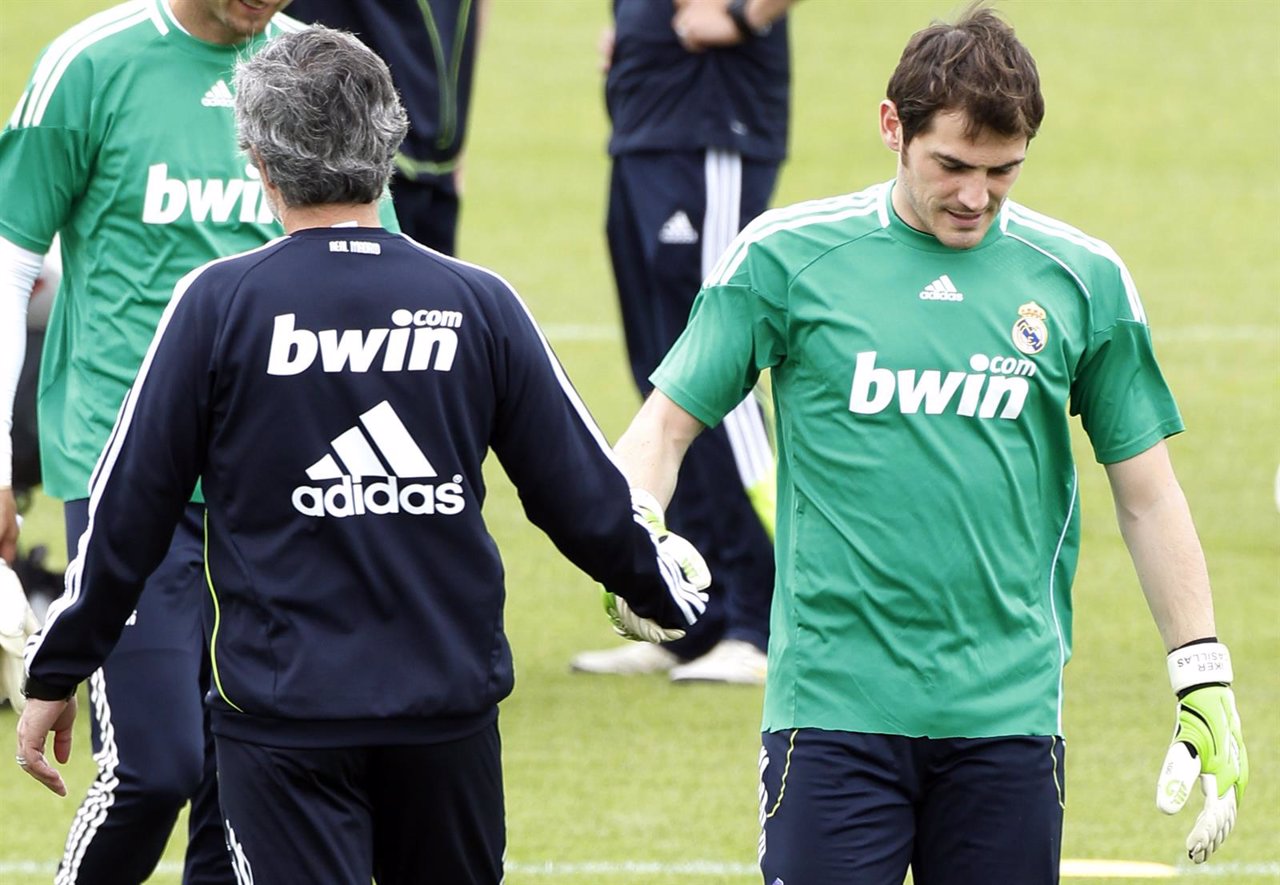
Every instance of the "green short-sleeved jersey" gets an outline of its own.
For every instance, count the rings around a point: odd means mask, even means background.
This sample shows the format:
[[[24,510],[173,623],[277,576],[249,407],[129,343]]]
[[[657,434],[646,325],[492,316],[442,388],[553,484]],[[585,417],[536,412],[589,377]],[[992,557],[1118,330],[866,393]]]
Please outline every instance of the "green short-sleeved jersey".
[[[766,732],[797,727],[937,737],[1061,734],[1061,674],[1071,649],[1070,592],[1079,543],[1076,474],[1070,450],[1068,412],[1079,414],[1100,462],[1131,458],[1183,426],[1156,364],[1140,301],[1126,268],[1108,245],[1009,201],[982,243],[957,251],[905,225],[892,210],[890,182],[857,194],[771,211],[748,225],[709,277],[694,306],[688,328],[652,377],[655,385],[698,419],[712,426],[744,397],[761,370],[771,368],[776,407],[778,451],[777,585],[773,605],[764,718]]]
[[[237,148],[230,87],[234,62],[281,30],[302,26],[278,15],[263,35],[237,47],[211,45],[187,34],[173,17],[166,0],[136,0],[94,15],[62,35],[45,50],[0,139],[0,181],[5,182],[0,210],[0,235],[29,250],[43,253],[60,230],[64,277],[51,315],[41,370],[39,397],[42,466],[46,490],[61,498],[85,497],[90,475],[175,284],[183,274],[213,258],[253,248],[283,233],[268,209],[257,172]]]

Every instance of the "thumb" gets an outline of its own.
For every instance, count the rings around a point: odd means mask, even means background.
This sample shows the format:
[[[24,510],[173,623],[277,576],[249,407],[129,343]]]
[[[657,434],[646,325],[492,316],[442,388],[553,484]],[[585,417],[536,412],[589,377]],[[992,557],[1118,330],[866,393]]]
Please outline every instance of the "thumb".
[[[1192,786],[1196,783],[1201,771],[1200,760],[1192,754],[1190,745],[1183,741],[1174,740],[1166,755],[1157,784],[1156,797],[1156,804],[1159,810],[1167,814],[1175,814],[1182,809],[1190,795]]]

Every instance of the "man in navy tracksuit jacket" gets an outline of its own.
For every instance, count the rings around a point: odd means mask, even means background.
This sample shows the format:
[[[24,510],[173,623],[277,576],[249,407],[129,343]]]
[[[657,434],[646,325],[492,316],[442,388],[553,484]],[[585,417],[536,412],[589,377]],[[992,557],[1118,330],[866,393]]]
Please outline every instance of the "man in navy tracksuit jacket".
[[[503,566],[482,518],[484,457],[492,448],[516,487],[527,514],[574,563],[630,604],[629,623],[688,626],[704,605],[693,567],[660,528],[661,513],[631,503],[627,481],[520,298],[502,278],[377,227],[377,205],[405,121],[384,64],[348,34],[316,28],[281,38],[236,73],[237,123],[288,235],[263,247],[203,266],[181,280],[91,480],[89,521],[63,595],[28,650],[27,715],[19,726],[19,763],[57,792],[62,782],[42,757],[45,735],[55,730],[55,753],[65,762],[76,686],[101,664],[125,627],[148,573],[159,563],[198,478],[207,501],[205,573],[213,601],[211,710],[228,843],[244,883],[407,882],[497,883],[505,840],[496,706],[513,688],[511,652],[503,629]],[[372,150],[379,159],[354,187],[343,169]],[[271,153],[294,137],[293,154]]]

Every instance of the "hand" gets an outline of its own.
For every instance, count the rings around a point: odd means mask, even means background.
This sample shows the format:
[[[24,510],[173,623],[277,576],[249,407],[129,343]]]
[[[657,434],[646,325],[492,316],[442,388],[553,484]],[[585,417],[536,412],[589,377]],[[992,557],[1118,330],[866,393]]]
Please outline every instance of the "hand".
[[[728,13],[728,0],[678,0],[675,4],[676,12],[672,20],[672,26],[683,47],[690,52],[701,52],[711,48],[736,45],[743,42],[742,34]]]
[[[17,541],[20,529],[17,513],[16,501],[12,488],[6,487],[0,489],[0,560],[10,563],[14,562],[17,556]]]
[[[692,625],[705,610],[708,598],[706,591],[711,581],[710,571],[701,555],[686,539],[667,530],[661,506],[653,495],[644,489],[633,488],[631,492],[634,521],[648,531],[657,554],[659,568],[671,600],[679,610],[686,624]],[[665,627],[634,612],[624,599],[606,590],[604,596],[605,609],[617,633],[627,639],[655,642],[670,641],[684,636],[684,629]]]
[[[26,772],[59,796],[65,796],[67,792],[65,784],[59,772],[49,764],[44,754],[45,740],[50,731],[54,733],[54,755],[59,763],[64,764],[70,760],[72,740],[72,726],[76,717],[77,702],[74,695],[67,700],[47,701],[32,698],[28,700],[18,724],[17,762]]]
[[[38,628],[38,623],[32,611],[17,575],[4,563],[0,561],[0,701],[8,698],[16,711],[21,712],[25,699],[21,693],[25,670],[23,655],[27,640]]]
[[[603,597],[604,607],[616,633],[623,638],[630,640],[659,643],[672,641],[682,638],[685,634],[684,630],[676,628],[664,628],[651,619],[641,617],[633,612],[624,599],[604,590]]]
[[[605,27],[598,38],[597,47],[599,59],[599,68],[602,73],[607,74],[611,68],[616,38],[615,28],[611,27]]]
[[[1234,826],[1238,807],[1248,783],[1248,759],[1233,693],[1229,686],[1220,683],[1192,687],[1180,698],[1173,741],[1167,752],[1158,782],[1156,799],[1157,807],[1168,815],[1181,810],[1189,798],[1192,786],[1198,781],[1204,797],[1204,806],[1186,840],[1187,855],[1195,864],[1203,863],[1222,845]],[[1180,648],[1171,655],[1198,656],[1227,653],[1225,647],[1214,642]],[[1229,658],[1225,658],[1225,677],[1228,682],[1231,677]]]

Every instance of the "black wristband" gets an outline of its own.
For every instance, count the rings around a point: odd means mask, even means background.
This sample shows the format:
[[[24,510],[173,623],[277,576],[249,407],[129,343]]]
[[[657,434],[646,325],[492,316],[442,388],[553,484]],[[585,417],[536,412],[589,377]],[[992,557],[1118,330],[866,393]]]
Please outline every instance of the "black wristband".
[[[56,686],[28,675],[23,686],[22,693],[25,698],[47,701],[62,701],[69,700],[75,693],[77,686],[73,685],[69,688]]]
[[[750,39],[767,36],[773,25],[767,24],[759,28],[753,27],[747,17],[746,12],[747,0],[730,0],[726,10],[744,39]]]

